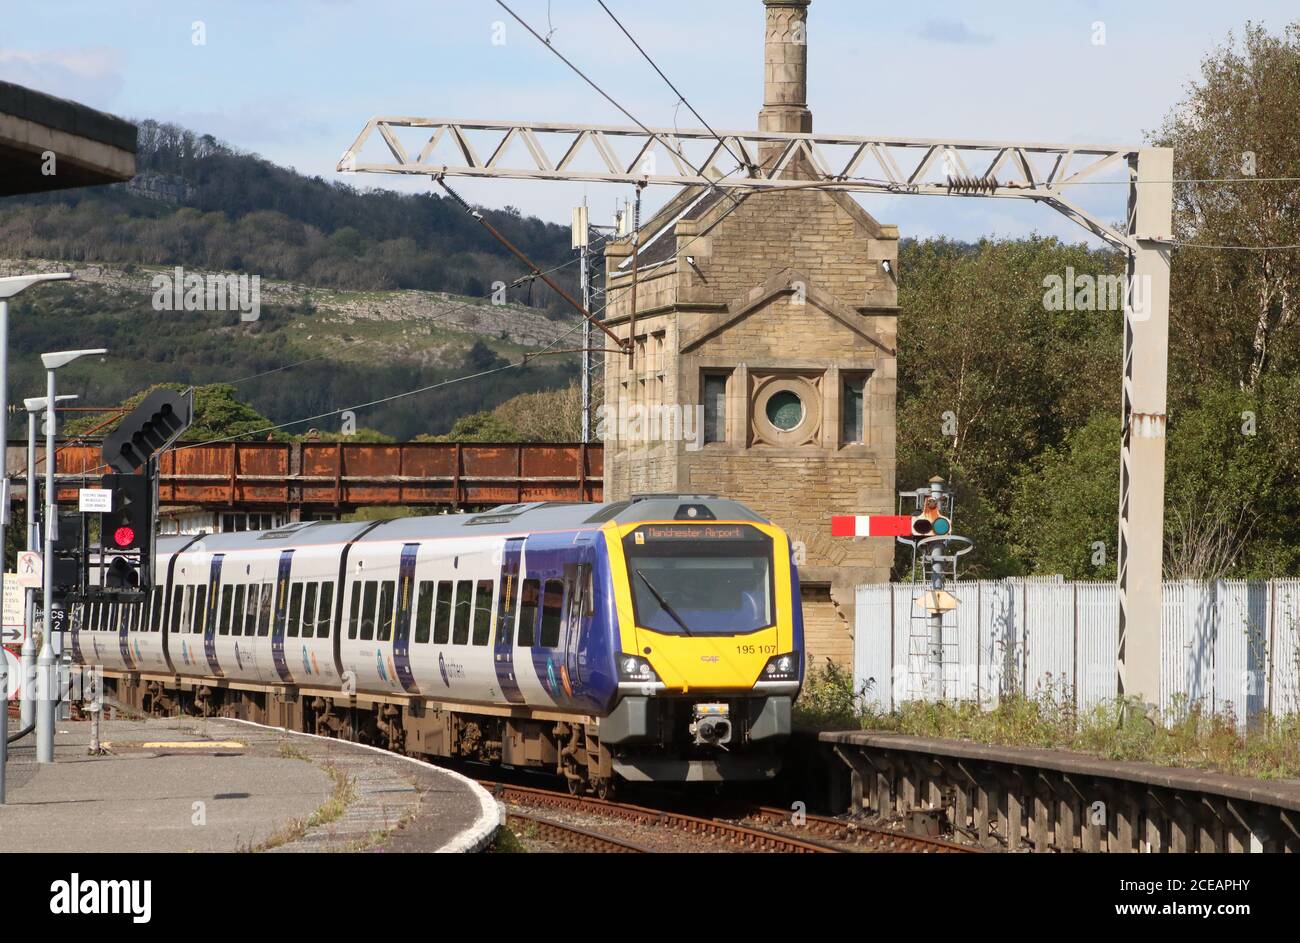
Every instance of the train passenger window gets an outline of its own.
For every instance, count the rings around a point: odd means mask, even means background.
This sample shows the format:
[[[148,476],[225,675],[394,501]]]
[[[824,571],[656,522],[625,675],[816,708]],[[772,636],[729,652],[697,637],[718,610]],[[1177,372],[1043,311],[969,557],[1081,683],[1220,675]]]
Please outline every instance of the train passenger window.
[[[453,584],[448,581],[441,581],[438,586],[435,611],[433,640],[435,644],[446,644],[449,638],[450,620],[451,613]]]
[[[273,605],[274,584],[270,583],[263,583],[262,588],[257,633],[259,637],[266,637],[269,633]]]
[[[394,615],[395,585],[394,581],[383,581],[380,585],[379,605],[377,617],[377,627],[376,640],[381,641],[387,641],[391,639]]]
[[[207,585],[195,586],[192,633],[201,635],[205,630],[207,619]]]
[[[333,582],[327,581],[320,584],[318,611],[316,627],[316,637],[321,638],[328,638],[332,621],[333,609],[333,594],[334,586]]]
[[[231,625],[231,635],[238,636],[243,635],[243,629],[246,613],[245,603],[246,585],[240,584],[235,588],[229,621]]]
[[[472,610],[473,582],[468,580],[457,581],[456,588],[455,616],[452,643],[456,645],[466,645],[469,641],[469,632]]]
[[[373,580],[365,582],[364,587],[362,617],[360,631],[360,640],[369,641],[374,638],[375,619],[378,590],[378,582]]]
[[[288,616],[287,637],[299,637],[299,624],[302,612],[303,583],[295,583],[291,588]]]
[[[233,595],[234,589],[233,585],[227,585],[222,588],[218,624],[218,631],[221,636],[229,635],[230,629],[233,605]]]
[[[423,644],[429,642],[432,619],[433,602],[435,593],[435,582],[426,580],[419,583],[415,620],[416,625],[414,638],[416,643]]]
[[[184,587],[177,586],[174,587],[170,611],[170,632],[179,634],[182,622]]]
[[[348,639],[356,639],[357,637],[360,620],[360,603],[362,591],[362,585],[359,583],[354,583],[351,597],[350,610],[350,618],[348,632]]]
[[[546,648],[558,648],[563,614],[564,584],[562,580],[546,580],[543,596],[539,646]]]
[[[494,585],[493,580],[480,580],[477,584],[475,600],[474,623],[472,644],[476,646],[485,646],[489,643],[491,631],[493,593]]]
[[[257,620],[259,606],[260,584],[253,583],[248,586],[248,590],[244,615],[244,634],[249,637],[256,636]]]
[[[517,645],[521,647],[532,647],[535,640],[535,629],[539,607],[540,581],[535,579],[527,579],[523,581]]]
[[[303,602],[303,615],[302,638],[310,638],[314,637],[316,614],[318,584],[314,582],[306,585]]]
[[[162,619],[164,604],[164,588],[160,586],[155,586],[152,590],[151,595],[152,599],[150,625],[151,632],[159,632],[162,624]]]

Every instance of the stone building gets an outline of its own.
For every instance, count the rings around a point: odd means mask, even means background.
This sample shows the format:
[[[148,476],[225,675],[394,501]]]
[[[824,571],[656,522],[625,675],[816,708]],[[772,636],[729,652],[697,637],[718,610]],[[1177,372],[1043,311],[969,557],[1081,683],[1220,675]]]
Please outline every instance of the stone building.
[[[888,580],[892,541],[830,538],[830,516],[837,513],[894,513],[898,228],[879,223],[846,194],[811,189],[749,194],[701,187],[686,189],[642,226],[634,276],[630,240],[606,247],[607,324],[624,339],[634,330],[633,355],[607,355],[604,414],[639,417],[623,429],[605,428],[605,500],[654,491],[717,493],[743,501],[787,529],[798,547],[810,667],[831,659],[848,666],[852,659],[853,588],[860,583]],[[806,100],[807,0],[766,0],[764,100],[759,130],[810,132],[812,123]]]

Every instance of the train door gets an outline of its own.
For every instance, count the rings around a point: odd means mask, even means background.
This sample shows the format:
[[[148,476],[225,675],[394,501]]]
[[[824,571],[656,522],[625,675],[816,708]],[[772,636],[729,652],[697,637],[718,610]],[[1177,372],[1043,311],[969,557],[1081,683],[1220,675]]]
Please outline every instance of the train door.
[[[499,580],[500,589],[496,633],[493,656],[497,685],[505,699],[511,703],[523,703],[523,698],[515,673],[514,659],[515,627],[518,613],[519,587],[524,538],[511,538],[506,540],[503,550]]]
[[[290,581],[294,550],[287,549],[280,552],[275,589],[273,623],[271,635],[271,650],[272,658],[277,675],[282,682],[292,683],[293,678],[288,666],[285,651],[288,603],[290,592]]]
[[[415,568],[419,543],[408,543],[403,546],[400,560],[393,637],[393,657],[394,671],[403,689],[410,693],[417,693],[417,688],[410,663],[410,641],[414,591],[415,587]]]
[[[223,677],[216,648],[217,615],[219,611],[221,575],[224,554],[213,554],[211,562],[208,590],[205,602],[207,609],[203,624],[204,651],[213,677]]]
[[[567,698],[571,701],[581,693],[581,670],[582,648],[587,625],[585,621],[592,611],[591,589],[592,569],[588,562],[565,567],[566,581],[569,585],[568,602],[566,609],[564,628],[564,664],[561,681]]]

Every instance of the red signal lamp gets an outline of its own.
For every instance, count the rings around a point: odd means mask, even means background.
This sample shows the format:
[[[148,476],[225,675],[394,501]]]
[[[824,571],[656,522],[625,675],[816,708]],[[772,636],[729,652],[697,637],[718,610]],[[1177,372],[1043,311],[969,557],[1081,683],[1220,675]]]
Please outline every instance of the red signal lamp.
[[[123,548],[130,546],[135,540],[135,533],[134,529],[128,526],[123,526],[116,529],[113,536],[114,541],[118,547]]]

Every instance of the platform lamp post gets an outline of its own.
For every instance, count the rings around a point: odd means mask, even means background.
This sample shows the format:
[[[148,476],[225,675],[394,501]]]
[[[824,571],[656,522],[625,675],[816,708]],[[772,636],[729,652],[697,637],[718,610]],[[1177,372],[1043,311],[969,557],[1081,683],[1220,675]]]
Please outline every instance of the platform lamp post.
[[[38,682],[37,727],[37,763],[52,763],[54,756],[55,703],[57,692],[54,651],[52,645],[52,625],[55,530],[57,526],[57,493],[55,480],[57,412],[50,408],[46,425],[46,474],[43,569],[43,624],[42,641],[37,663]],[[56,385],[56,371],[82,357],[108,353],[105,348],[44,353],[40,356],[47,373],[46,404],[57,404]]]
[[[26,593],[25,606],[25,619],[26,631],[21,651],[22,681],[20,692],[21,728],[27,728],[33,724],[35,715],[36,649],[33,629],[35,622],[35,589],[29,589]],[[40,548],[36,499],[39,489],[35,478],[37,417],[46,411],[46,399],[42,397],[24,398],[24,407],[28,414],[27,481],[27,550],[39,552]],[[57,395],[58,403],[78,399],[75,394]]]
[[[9,516],[7,428],[8,412],[7,390],[8,318],[8,299],[41,282],[67,280],[72,277],[71,273],[49,273],[43,274],[12,276],[0,278],[0,427],[5,432],[2,436],[4,443],[2,508],[0,506],[0,599],[3,598],[5,527]],[[0,713],[0,805],[5,802],[5,787],[4,776],[7,759],[8,725],[8,674],[7,657],[0,651],[0,692],[4,693]]]

